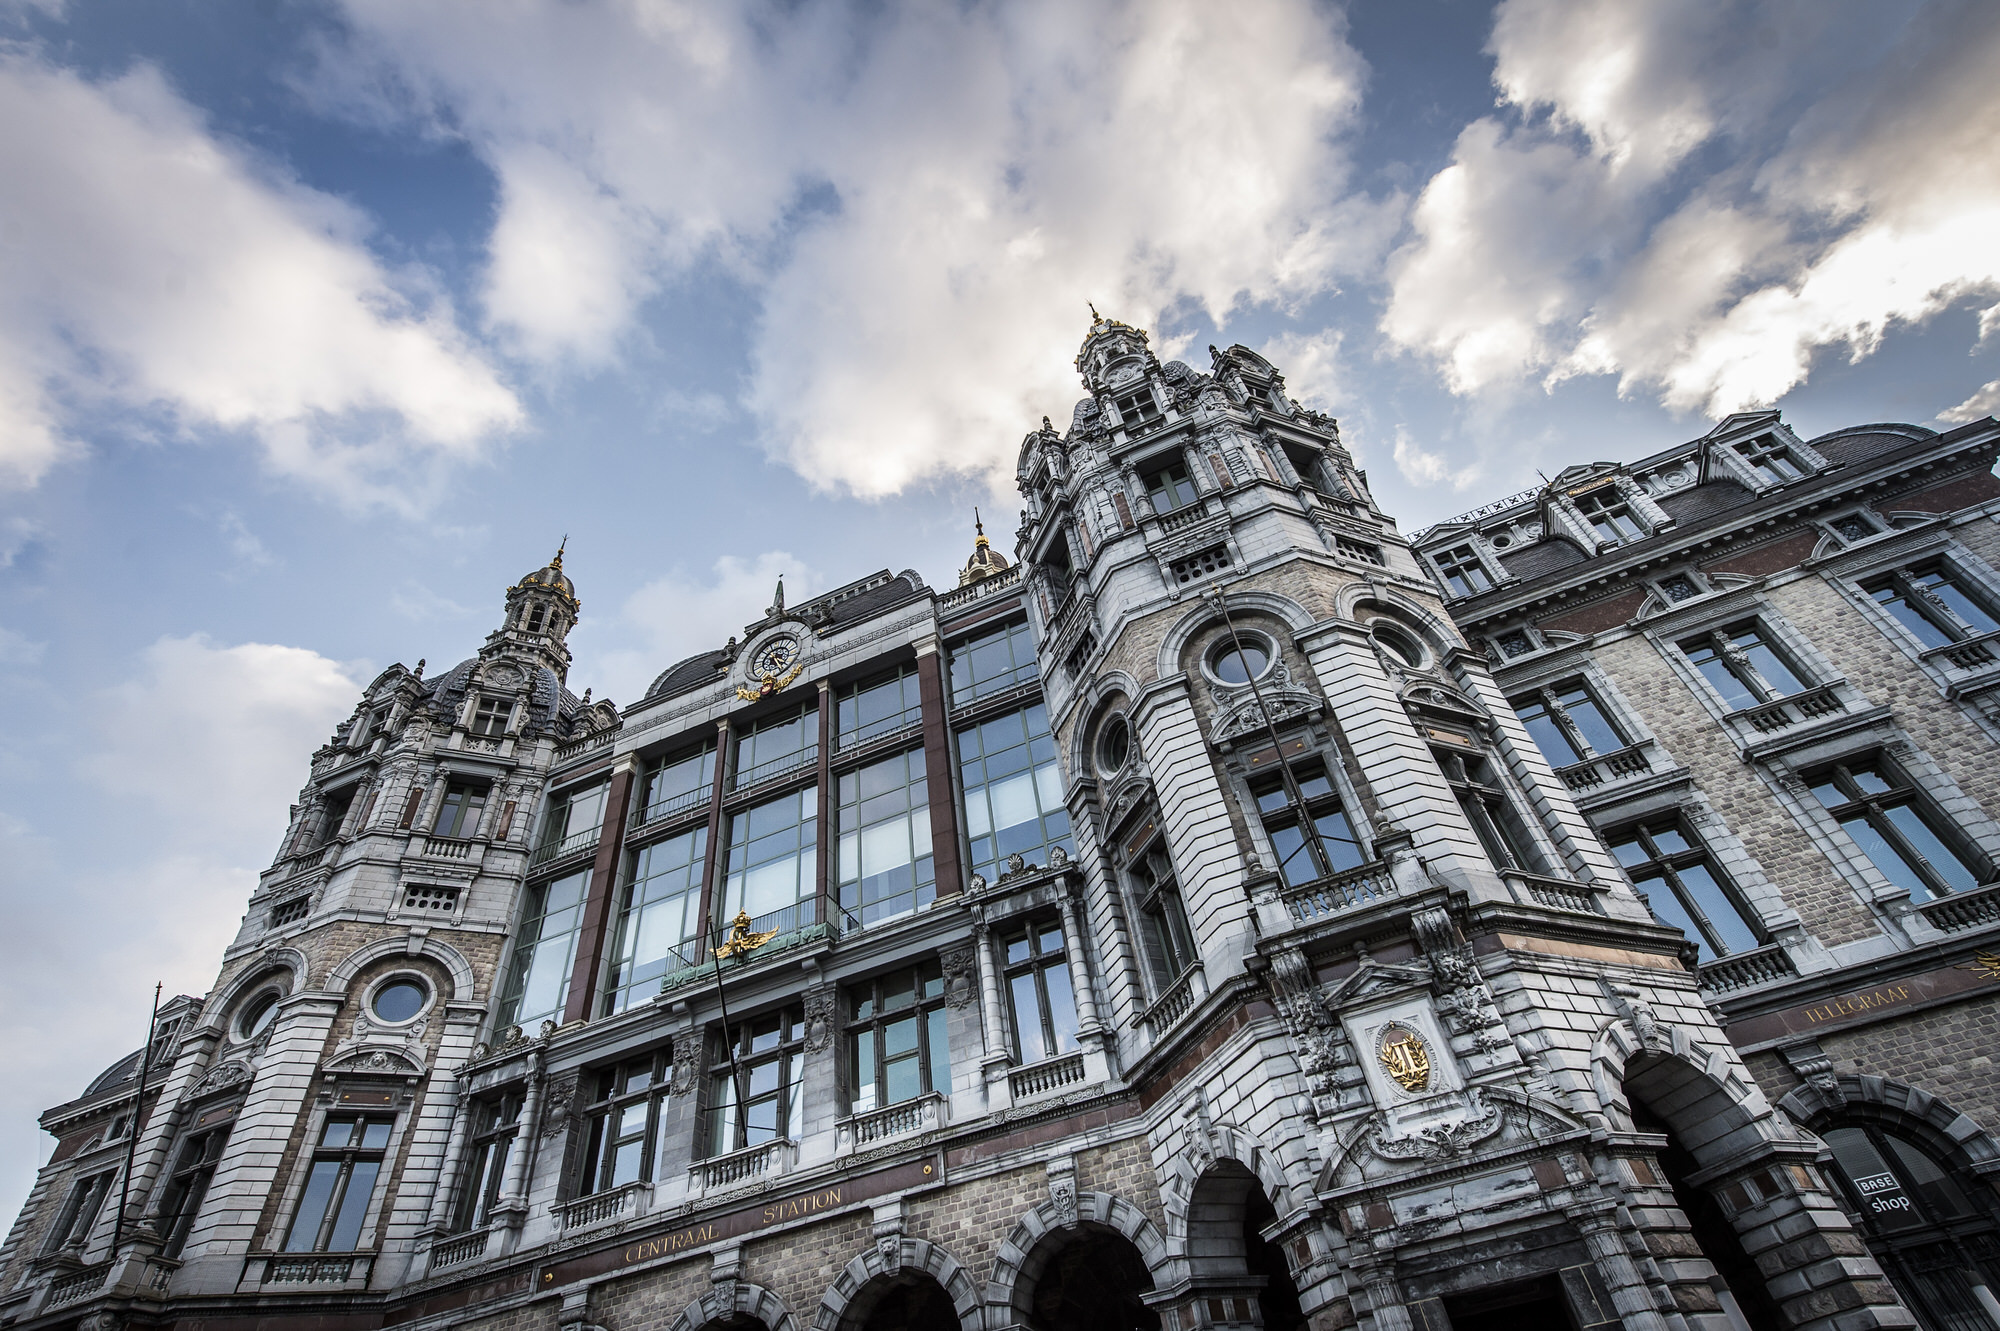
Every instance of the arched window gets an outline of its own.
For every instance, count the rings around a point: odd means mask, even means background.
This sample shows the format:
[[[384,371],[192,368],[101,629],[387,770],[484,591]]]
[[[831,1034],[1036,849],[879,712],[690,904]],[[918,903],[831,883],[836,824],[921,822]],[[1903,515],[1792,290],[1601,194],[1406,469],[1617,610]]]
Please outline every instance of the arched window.
[[[1910,1136],[1874,1121],[1852,1120],[1821,1130],[1850,1203],[1860,1215],[1869,1244],[1910,1306],[1933,1331],[1986,1331],[2000,1322],[2000,1211],[1990,1186],[1941,1158]]]

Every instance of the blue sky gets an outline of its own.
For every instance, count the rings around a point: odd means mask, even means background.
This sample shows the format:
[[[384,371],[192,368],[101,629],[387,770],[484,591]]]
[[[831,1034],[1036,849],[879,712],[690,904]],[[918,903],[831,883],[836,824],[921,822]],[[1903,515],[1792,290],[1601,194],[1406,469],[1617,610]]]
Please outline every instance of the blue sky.
[[[977,503],[1009,546],[1014,451],[1043,414],[1066,421],[1088,300],[1201,367],[1210,342],[1264,349],[1302,398],[1335,414],[1383,502],[1412,530],[1582,460],[1635,456],[1701,433],[1716,414],[1774,402],[1808,435],[1870,419],[1950,424],[2000,404],[2000,9],[1982,4],[1404,0],[907,5],[819,0],[728,7],[670,0],[0,0],[0,544],[0,677],[14,703],[0,739],[0,985],[11,1075],[0,1094],[0,1201],[11,1211],[45,1150],[30,1121],[140,1039],[151,983],[202,993],[317,744],[389,662],[462,660],[496,621],[502,590],[566,535],[584,609],[571,685],[629,702],[660,668],[755,619],[780,571],[794,597],[888,566],[949,586]]]

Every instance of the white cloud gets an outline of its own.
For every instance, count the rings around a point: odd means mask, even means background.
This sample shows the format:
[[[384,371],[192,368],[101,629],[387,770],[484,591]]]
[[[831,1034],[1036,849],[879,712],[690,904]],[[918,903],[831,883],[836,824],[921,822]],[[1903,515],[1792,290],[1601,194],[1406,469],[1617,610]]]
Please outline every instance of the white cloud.
[[[384,270],[363,245],[366,222],[342,202],[283,178],[209,132],[198,114],[147,67],[95,84],[16,48],[0,60],[0,243],[0,483],[31,485],[77,443],[86,417],[108,412],[165,412],[171,429],[240,432],[257,439],[270,468],[351,501],[414,505],[412,486],[439,464],[475,458],[493,433],[515,426],[522,414],[511,392],[457,329],[448,303],[427,289],[420,273]]]
[[[2000,11],[1973,3],[1891,4],[1839,11],[1722,0],[1643,4],[1505,0],[1494,22],[1495,80],[1511,113],[1482,118],[1462,131],[1452,163],[1429,182],[1412,216],[1414,236],[1394,255],[1383,329],[1398,343],[1437,358],[1455,392],[1472,392],[1536,376],[1617,375],[1622,393],[1654,392],[1668,407],[1716,414],[1772,401],[1807,379],[1817,351],[1841,345],[1854,360],[1871,354],[1894,323],[1921,321],[1963,300],[2000,291],[2000,167],[1989,147],[2000,130],[2000,88],[1989,75],[2000,55]]]
[[[1940,419],[1948,422],[1959,423],[1975,420],[1990,415],[2000,415],[2000,378],[1987,382],[1962,402],[1940,413]]]
[[[39,663],[46,649],[47,643],[31,640],[19,632],[0,626],[0,666],[29,666]]]
[[[461,128],[503,182],[485,295],[490,319],[521,349],[539,357],[599,361],[631,333],[645,301],[703,259],[721,263],[763,296],[747,396],[769,448],[815,483],[876,496],[940,475],[1004,476],[1025,427],[1078,395],[1066,367],[1086,326],[1085,300],[1129,322],[1152,324],[1176,306],[1221,315],[1248,302],[1288,309],[1379,256],[1394,211],[1342,198],[1348,173],[1340,138],[1354,120],[1364,73],[1333,11],[1303,0],[1265,0],[1241,5],[1031,2],[1009,5],[869,7],[832,0],[786,8],[630,0],[596,6],[347,0],[366,45],[420,95],[434,122]],[[371,68],[354,70],[355,87],[383,86]]]
[[[1400,473],[1412,485],[1422,487],[1445,485],[1454,490],[1465,490],[1479,477],[1481,469],[1477,463],[1463,468],[1453,468],[1448,459],[1441,454],[1425,450],[1415,442],[1405,426],[1399,424],[1395,429],[1393,459]]]
[[[784,578],[787,601],[794,605],[826,589],[819,573],[787,551],[766,551],[750,559],[728,556],[717,559],[703,579],[678,566],[630,594],[611,622],[600,629],[588,625],[576,635],[589,644],[599,632],[607,633],[621,645],[591,654],[590,678],[602,682],[599,694],[627,706],[638,701],[661,669],[699,652],[715,650],[764,615],[780,577]]]

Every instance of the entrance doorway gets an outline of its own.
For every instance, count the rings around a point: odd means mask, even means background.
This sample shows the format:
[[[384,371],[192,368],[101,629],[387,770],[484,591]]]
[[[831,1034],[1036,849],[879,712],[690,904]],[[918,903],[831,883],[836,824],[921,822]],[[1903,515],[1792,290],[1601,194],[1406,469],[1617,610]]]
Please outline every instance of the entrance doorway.
[[[856,1296],[855,1304],[868,1303],[865,1314],[855,1319],[851,1309],[848,1317],[842,1319],[842,1326],[854,1326],[857,1331],[950,1331],[960,1325],[958,1314],[948,1294],[934,1279],[920,1275],[895,1280],[879,1277],[871,1284],[881,1288],[865,1288]]]
[[[1084,1228],[1049,1255],[1035,1283],[1030,1304],[1032,1323],[1039,1331],[1160,1331],[1160,1319],[1140,1298],[1154,1287],[1151,1276],[1134,1244],[1115,1231]]]
[[[1536,1280],[1445,1297],[1444,1302],[1452,1331],[1573,1331],[1576,1326],[1557,1276],[1551,1275]]]

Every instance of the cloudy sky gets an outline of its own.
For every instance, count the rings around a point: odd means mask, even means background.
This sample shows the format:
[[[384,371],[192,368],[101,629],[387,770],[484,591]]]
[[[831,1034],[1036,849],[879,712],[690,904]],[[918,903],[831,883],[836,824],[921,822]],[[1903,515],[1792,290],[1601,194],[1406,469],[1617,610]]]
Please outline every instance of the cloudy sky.
[[[978,504],[1010,546],[1013,454],[1042,414],[1066,420],[1089,300],[1203,367],[1208,343],[1262,347],[1302,398],[1338,416],[1378,495],[1413,530],[1578,460],[1634,456],[1702,433],[1716,414],[1776,402],[1807,435],[1875,419],[1949,424],[2000,406],[2000,6],[1972,3],[1685,0],[1242,0],[707,3],[659,0],[0,0],[0,679],[12,704],[0,737],[1,1206],[10,1216],[46,1146],[30,1121],[140,1039],[152,983],[202,993],[316,746],[377,669],[426,656],[435,670],[469,655],[496,620],[503,588],[567,536],[584,608],[572,685],[628,702],[658,669],[755,619],[781,571],[794,597],[888,566],[948,586]]]

